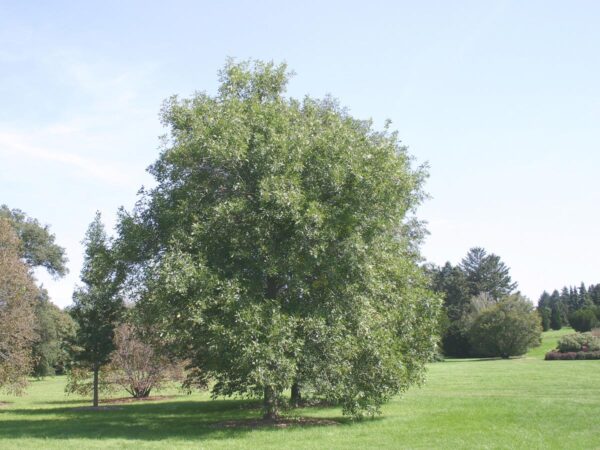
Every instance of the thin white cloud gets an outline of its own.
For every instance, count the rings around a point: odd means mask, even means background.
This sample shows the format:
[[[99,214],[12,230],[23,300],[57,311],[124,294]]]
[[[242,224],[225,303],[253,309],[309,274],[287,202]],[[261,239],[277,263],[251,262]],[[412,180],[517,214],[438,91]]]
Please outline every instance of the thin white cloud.
[[[0,155],[12,158],[17,158],[21,159],[26,158],[47,161],[61,164],[69,169],[72,175],[90,177],[97,180],[120,186],[129,186],[131,183],[131,178],[123,168],[113,164],[109,164],[75,154],[37,146],[28,142],[26,137],[20,134],[12,133],[0,132]]]

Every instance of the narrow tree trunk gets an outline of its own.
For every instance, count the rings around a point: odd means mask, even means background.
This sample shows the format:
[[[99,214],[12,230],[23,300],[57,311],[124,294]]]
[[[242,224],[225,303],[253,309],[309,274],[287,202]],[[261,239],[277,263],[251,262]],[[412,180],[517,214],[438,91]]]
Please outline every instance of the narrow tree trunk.
[[[263,419],[268,420],[274,420],[279,417],[278,410],[277,397],[272,387],[264,387],[264,395],[263,410],[264,412]]]
[[[278,399],[275,390],[270,386],[266,386],[264,390],[263,415],[263,419],[268,420],[274,420],[278,418]],[[276,299],[279,288],[276,278],[269,275],[266,280],[266,286],[265,297],[268,299]]]
[[[93,405],[94,407],[98,407],[99,401],[98,389],[99,379],[99,367],[96,365],[94,365],[93,372]]]
[[[301,400],[301,393],[300,386],[298,382],[294,382],[291,388],[291,392],[290,403],[292,407],[296,408],[300,406]]]

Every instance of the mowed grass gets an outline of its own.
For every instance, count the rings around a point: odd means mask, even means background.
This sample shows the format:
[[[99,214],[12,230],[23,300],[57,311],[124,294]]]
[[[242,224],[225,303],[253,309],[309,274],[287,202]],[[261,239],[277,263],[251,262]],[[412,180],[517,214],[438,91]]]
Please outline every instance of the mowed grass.
[[[375,419],[353,422],[342,418],[339,408],[308,408],[293,412],[299,415],[339,419],[341,424],[334,426],[296,426],[288,428],[224,428],[213,425],[218,422],[256,417],[260,414],[255,403],[241,400],[211,401],[206,394],[180,395],[173,391],[174,398],[158,402],[145,402],[115,405],[121,409],[101,411],[76,410],[88,403],[79,398],[65,397],[63,393],[64,379],[59,377],[33,382],[25,397],[0,396],[0,401],[12,402],[0,408],[0,448],[86,449],[91,448],[289,448],[293,449],[308,448],[342,449],[353,448],[458,448],[573,449],[600,448],[598,420],[600,413],[600,361],[543,361],[543,352],[555,347],[558,336],[572,331],[545,333],[542,346],[523,358],[507,360],[450,360],[430,365],[427,382],[422,388],[414,388],[384,407],[382,416]]]

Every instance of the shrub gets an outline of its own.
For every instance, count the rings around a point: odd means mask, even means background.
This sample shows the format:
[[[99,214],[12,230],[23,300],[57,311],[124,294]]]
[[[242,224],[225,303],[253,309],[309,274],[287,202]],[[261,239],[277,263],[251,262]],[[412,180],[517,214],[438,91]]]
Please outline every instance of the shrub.
[[[475,318],[470,330],[469,337],[474,350],[481,356],[500,356],[504,358],[521,355],[527,352],[529,348],[540,344],[542,331],[540,318],[529,301],[520,295],[516,294],[508,297],[496,304],[481,311]]]
[[[590,308],[585,308],[574,312],[569,317],[569,322],[573,329],[580,332],[584,332],[589,331],[593,328],[597,327],[600,324],[597,318],[594,310]]]
[[[579,352],[578,351],[576,360],[577,359],[591,360],[595,360],[600,359],[600,351],[589,351],[587,352]]]
[[[589,352],[600,351],[600,339],[591,333],[587,332],[585,333],[579,333],[571,334],[561,337],[558,342],[558,351],[563,353],[570,352]]]
[[[549,351],[551,352],[547,352],[545,356],[545,360],[575,360],[576,358],[576,352],[569,352]]]
[[[464,320],[458,320],[449,325],[442,338],[442,348],[444,355],[456,357],[466,357],[471,355],[471,346],[468,334],[469,329]]]
[[[115,330],[115,349],[111,355],[111,360],[107,367],[108,376],[111,382],[122,387],[134,398],[141,398],[148,397],[153,389],[158,390],[166,383],[170,381],[184,381],[184,371],[182,365],[169,360],[160,347],[151,337],[132,325],[125,323],[118,326]]]
[[[596,360],[600,359],[600,351],[584,352],[583,351],[577,352],[559,352],[554,350],[549,352],[545,354],[545,360]]]

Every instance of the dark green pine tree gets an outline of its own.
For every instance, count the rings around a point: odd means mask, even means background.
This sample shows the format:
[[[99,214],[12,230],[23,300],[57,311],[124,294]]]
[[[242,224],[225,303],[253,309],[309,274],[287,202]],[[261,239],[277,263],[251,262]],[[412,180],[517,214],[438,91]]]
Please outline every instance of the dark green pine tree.
[[[83,286],[77,288],[73,295],[74,305],[71,310],[71,314],[79,326],[76,338],[76,344],[82,349],[76,354],[76,359],[81,365],[90,369],[93,373],[93,406],[98,407],[98,381],[100,368],[108,362],[110,353],[114,350],[113,337],[114,328],[121,316],[124,308],[122,299],[119,295],[119,285],[117,273],[110,249],[110,243],[101,220],[100,212],[97,212],[94,221],[90,224],[84,239],[85,251],[84,264],[80,275]]]
[[[563,319],[563,311],[560,294],[557,290],[554,290],[550,297],[549,303],[551,308],[551,312],[550,327],[554,330],[558,330],[562,328],[564,322]]]
[[[444,298],[444,306],[445,316],[442,322],[441,330],[442,338],[442,347],[445,355],[458,357],[467,356],[471,353],[471,345],[469,341],[467,321],[469,320],[468,316],[471,310],[471,305],[470,301],[471,297],[469,284],[465,274],[458,266],[452,266],[448,261],[443,267],[435,268],[432,273],[432,284],[433,290],[442,294]]]
[[[592,301],[589,299],[588,292],[584,283],[582,281],[578,290],[578,302],[579,308],[583,308],[587,307],[592,306]]]
[[[599,306],[600,306],[600,284],[595,284],[597,285],[590,285],[588,289],[588,296],[590,300],[594,305]]]
[[[550,308],[551,306],[551,298],[549,293],[545,291],[544,291],[540,297],[538,301],[538,308]]]
[[[552,313],[551,304],[551,298],[549,292],[544,291],[538,300],[538,304],[537,309],[541,319],[543,331],[548,331],[551,327],[551,317]]]
[[[565,286],[561,289],[559,297],[559,302],[567,309],[567,314],[577,309],[577,296],[572,287]]]
[[[483,248],[475,247],[470,249],[467,255],[461,262],[460,267],[464,272],[467,278],[469,284],[471,297],[484,293],[488,294],[497,300],[510,294],[516,289],[517,283],[513,282],[509,274],[509,269],[504,262],[501,261],[499,256],[492,254],[488,254]]]

